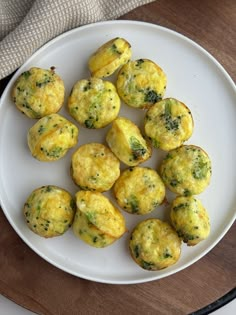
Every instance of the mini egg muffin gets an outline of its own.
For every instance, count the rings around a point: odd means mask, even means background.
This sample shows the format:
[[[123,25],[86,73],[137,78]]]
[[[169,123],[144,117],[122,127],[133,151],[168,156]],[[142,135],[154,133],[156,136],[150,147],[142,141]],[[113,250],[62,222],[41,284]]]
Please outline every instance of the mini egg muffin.
[[[119,210],[109,201],[109,199],[98,192],[84,191],[80,191],[76,193],[76,203],[77,209],[75,217],[73,224],[73,228],[74,234],[88,244],[94,247],[100,248],[105,247],[111,244],[122,236],[126,231],[125,220],[123,216]]]
[[[119,37],[112,39],[101,46],[98,50],[93,53],[89,59],[88,64],[90,72],[92,76],[101,78],[109,76],[115,72],[118,68],[126,63],[130,60],[132,52],[131,50],[131,46],[128,41],[122,38]]]
[[[40,119],[29,129],[27,137],[28,143],[29,148],[33,156],[37,159],[41,161],[54,161],[59,159],[63,157],[71,147],[75,146],[78,141],[78,135],[79,131],[77,127],[72,123],[65,118],[58,114],[51,114]]]
[[[158,102],[151,107],[146,113],[144,123],[144,127],[145,133],[151,141],[153,146],[162,150],[167,151],[174,149],[182,145],[184,141],[188,140],[191,136],[193,131],[193,120],[191,112],[187,106],[183,103],[173,98],[167,98]]]
[[[166,87],[167,81],[166,75],[160,67],[152,61],[147,59],[138,59],[140,60],[130,61],[122,67],[119,71],[117,80],[116,84],[118,93],[123,101],[128,105],[135,108],[148,108],[160,100],[161,100],[164,95]]]
[[[74,181],[81,189],[101,192],[109,190],[113,185],[118,178],[120,174],[120,162],[112,152],[109,148],[102,144],[98,143],[89,143],[81,146],[73,153],[72,157],[71,170],[71,174]]]
[[[75,216],[73,224],[73,230],[75,235],[80,238],[86,243],[94,247],[98,248],[102,248],[112,244],[114,242],[115,242],[116,238],[105,233],[99,229],[93,224],[91,223],[86,214],[78,210],[77,209]]]
[[[59,111],[64,102],[65,90],[64,84],[61,78],[55,72],[53,66],[50,70],[39,68],[34,67],[26,71],[21,74],[16,81],[13,87],[12,94],[13,100],[17,108],[23,113],[30,118],[35,118],[37,119],[45,116]]]
[[[123,117],[119,117],[112,122],[112,126],[109,130],[106,136],[106,140],[111,150],[121,161],[129,166],[135,166],[145,161],[150,158],[151,154],[151,148],[142,135],[138,127],[130,120]]]
[[[184,145],[180,147],[169,152],[161,164],[160,170],[160,174],[164,182],[169,189],[173,192],[180,195],[187,196],[201,194],[209,184],[211,177],[211,161],[209,157],[205,151],[199,147],[192,145]]]
[[[188,246],[193,246],[204,240],[209,236],[210,230],[210,225],[209,218],[208,214],[201,201],[192,196],[187,197],[183,196],[178,196],[173,200],[170,214],[171,222],[178,235],[179,235]]]
[[[120,108],[120,99],[117,93],[115,86],[110,82],[97,78],[92,78],[78,81],[74,86],[68,100],[68,107],[70,115],[81,124],[85,127],[90,129],[99,128],[103,128],[115,119],[118,115]]]
[[[143,215],[152,212],[156,207],[162,203],[165,197],[165,187],[163,182],[160,177],[156,171],[150,168],[144,167],[135,167],[124,170],[116,182],[113,188],[115,197],[117,201],[121,208],[130,213]]]
[[[162,220],[152,218],[141,222],[135,227],[131,234],[129,242],[129,247],[131,255],[134,260],[138,265],[144,269],[152,271],[160,270],[168,267],[176,263],[180,257],[181,249],[181,241],[174,229],[166,222],[160,221]]]
[[[75,202],[70,193],[63,189],[59,187],[52,185],[47,185],[36,189],[30,194],[24,205],[23,211],[28,227],[35,233],[43,237],[48,238],[52,237],[59,236],[65,233],[71,225],[74,218],[75,208]]]

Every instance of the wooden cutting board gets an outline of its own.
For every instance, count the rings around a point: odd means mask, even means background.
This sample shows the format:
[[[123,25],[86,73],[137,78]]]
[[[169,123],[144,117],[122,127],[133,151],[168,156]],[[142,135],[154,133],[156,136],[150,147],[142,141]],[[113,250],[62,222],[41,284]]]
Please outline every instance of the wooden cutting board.
[[[181,272],[160,280],[142,284],[130,285],[113,285],[97,283],[81,279],[66,273],[49,264],[32,251],[18,236],[9,224],[2,212],[0,212],[0,292],[17,303],[39,314],[65,315],[82,314],[128,314],[149,314],[188,314],[216,300],[233,288],[236,283],[236,264],[235,245],[236,223],[230,230],[219,244],[207,255],[199,261]]]
[[[92,282],[75,277],[60,270],[46,262],[35,253],[19,238],[10,225],[0,209],[0,293],[19,304],[39,314],[65,315],[84,314],[188,314],[201,308],[218,299],[236,286],[236,251],[235,246],[236,222],[225,236],[210,253],[193,265],[178,273],[163,279],[143,284],[131,285],[110,285]],[[127,19],[145,21],[171,28],[191,38],[204,47],[218,59],[234,79],[236,78],[236,47],[234,38],[236,29],[236,9],[234,0],[207,0],[203,1],[191,0],[159,0],[137,9],[120,18]],[[8,79],[0,81],[0,87],[4,86]]]

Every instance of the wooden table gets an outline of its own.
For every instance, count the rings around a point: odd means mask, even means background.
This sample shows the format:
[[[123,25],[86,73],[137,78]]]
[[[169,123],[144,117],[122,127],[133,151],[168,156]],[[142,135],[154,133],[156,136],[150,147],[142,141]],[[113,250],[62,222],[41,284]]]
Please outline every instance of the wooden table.
[[[109,285],[92,282],[77,278],[58,269],[46,262],[31,250],[16,234],[0,210],[0,293],[29,309],[41,314],[65,315],[82,314],[188,314],[198,310],[222,297],[229,291],[228,299],[232,298],[235,292],[231,291],[236,285],[236,251],[235,246],[236,222],[218,245],[199,261],[181,272],[160,280],[143,284],[131,285]],[[181,0],[159,0],[139,8],[125,15],[120,19],[140,20],[164,26],[177,31],[189,37],[204,47],[222,64],[234,80],[236,79],[236,46],[235,42],[236,22],[236,5],[234,0]],[[0,81],[1,92],[9,79],[9,78]],[[220,304],[216,302],[212,307]],[[204,311],[198,314],[207,314]],[[227,301],[223,298],[223,303]]]

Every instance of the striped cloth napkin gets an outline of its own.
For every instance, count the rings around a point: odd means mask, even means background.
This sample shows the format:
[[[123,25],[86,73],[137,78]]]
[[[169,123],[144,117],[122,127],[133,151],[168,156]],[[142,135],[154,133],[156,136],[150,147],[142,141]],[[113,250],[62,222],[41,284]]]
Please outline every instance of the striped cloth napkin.
[[[29,58],[38,48],[51,39],[66,31],[79,26],[95,22],[115,19],[139,6],[149,3],[154,1],[146,0],[56,0],[0,0],[0,79],[10,74]]]

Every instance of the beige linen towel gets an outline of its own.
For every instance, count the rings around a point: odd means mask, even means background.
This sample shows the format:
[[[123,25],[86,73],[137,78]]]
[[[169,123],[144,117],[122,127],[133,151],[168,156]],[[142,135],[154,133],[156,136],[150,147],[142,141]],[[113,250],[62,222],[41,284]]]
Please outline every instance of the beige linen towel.
[[[122,15],[139,6],[153,1],[147,0],[58,0],[0,0],[0,79],[8,75],[18,68],[28,57],[47,41],[68,30],[79,26],[95,22],[115,19]]]

